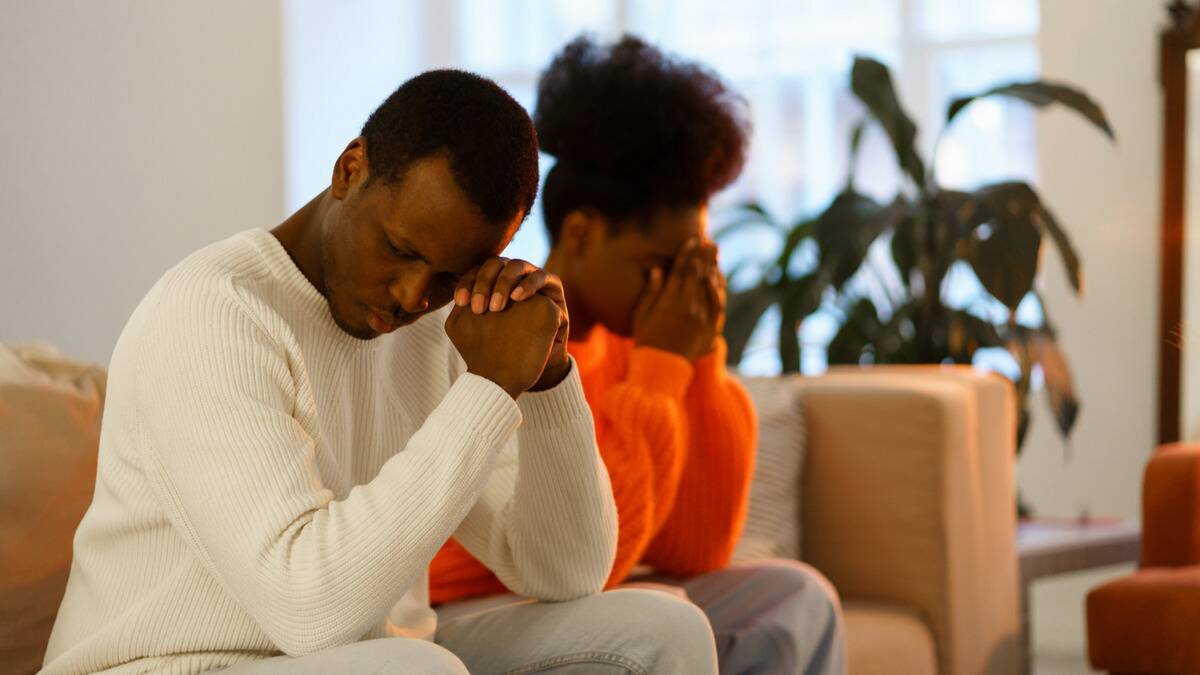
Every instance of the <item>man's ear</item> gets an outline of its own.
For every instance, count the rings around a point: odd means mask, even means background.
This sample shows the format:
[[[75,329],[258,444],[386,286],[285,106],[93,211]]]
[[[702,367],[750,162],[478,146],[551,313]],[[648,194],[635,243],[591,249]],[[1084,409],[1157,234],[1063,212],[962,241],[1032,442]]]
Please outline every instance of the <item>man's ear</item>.
[[[351,141],[336,160],[331,181],[331,194],[335,199],[342,200],[356,186],[366,180],[368,173],[365,139],[360,136]]]
[[[568,212],[563,221],[559,236],[559,241],[573,257],[577,257],[585,253],[590,247],[603,240],[607,232],[607,221],[602,215],[591,209],[576,209]]]

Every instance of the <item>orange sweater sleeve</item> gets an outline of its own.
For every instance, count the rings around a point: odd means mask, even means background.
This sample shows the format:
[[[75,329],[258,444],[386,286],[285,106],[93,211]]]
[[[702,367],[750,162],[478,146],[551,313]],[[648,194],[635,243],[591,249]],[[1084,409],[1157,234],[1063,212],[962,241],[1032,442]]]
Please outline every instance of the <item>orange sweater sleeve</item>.
[[[451,538],[444,545],[431,562],[429,570],[430,585],[429,590],[431,604],[435,605],[479,596],[492,595],[508,592],[507,587],[485,566],[475,558],[455,539]]]
[[[630,353],[627,377],[607,391],[596,411],[600,451],[610,475],[619,521],[617,552],[608,586],[620,584],[641,560],[652,540],[665,523],[674,505],[684,464],[688,439],[682,409],[683,399],[693,374],[693,366],[683,357],[653,348],[635,347]]]
[[[685,399],[685,412],[688,423],[690,443],[674,506],[666,522],[647,550],[645,561],[663,573],[686,577],[721,568],[728,564],[744,526],[757,442],[757,422],[753,407],[746,392],[737,381],[728,375],[724,366],[726,350],[723,340],[719,340],[714,352],[696,361],[694,375]]]

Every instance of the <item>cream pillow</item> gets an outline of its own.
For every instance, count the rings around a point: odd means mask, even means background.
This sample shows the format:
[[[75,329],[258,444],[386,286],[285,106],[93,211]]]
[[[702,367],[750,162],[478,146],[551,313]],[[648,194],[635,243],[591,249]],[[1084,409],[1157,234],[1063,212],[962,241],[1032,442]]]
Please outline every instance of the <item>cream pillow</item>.
[[[801,551],[800,491],[806,444],[806,436],[801,381],[799,377],[738,377],[754,403],[759,423],[759,442],[745,528],[733,554],[734,563],[777,557],[799,559]]]

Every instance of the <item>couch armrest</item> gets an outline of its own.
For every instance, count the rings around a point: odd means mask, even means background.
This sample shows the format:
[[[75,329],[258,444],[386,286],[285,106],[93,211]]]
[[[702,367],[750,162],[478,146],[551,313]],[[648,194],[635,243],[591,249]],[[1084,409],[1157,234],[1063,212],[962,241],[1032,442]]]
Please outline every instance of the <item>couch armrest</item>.
[[[1019,616],[1013,473],[1016,411],[1011,385],[1003,378],[978,374],[969,369],[917,368],[878,368],[837,372],[807,381],[804,386],[808,437],[807,463],[803,473],[802,508],[805,559],[828,576],[844,599],[894,603],[911,609],[927,620],[936,638],[941,673],[1005,673],[1018,671]]]
[[[1200,445],[1177,443],[1162,446],[1151,458],[1144,472],[1143,481],[1142,531],[1142,567],[1178,566],[1200,564]]]

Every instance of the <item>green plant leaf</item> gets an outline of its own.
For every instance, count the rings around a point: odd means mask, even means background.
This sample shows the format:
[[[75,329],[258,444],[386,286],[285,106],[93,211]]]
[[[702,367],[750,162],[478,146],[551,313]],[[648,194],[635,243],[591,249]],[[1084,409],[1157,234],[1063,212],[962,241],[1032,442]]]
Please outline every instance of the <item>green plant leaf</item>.
[[[947,315],[948,327],[947,331],[948,351],[956,363],[971,364],[975,351],[981,348],[1002,347],[1006,344],[995,325],[971,313],[961,310],[948,310]]]
[[[985,289],[1013,312],[1025,296],[1032,289],[1037,270],[1040,234],[1028,219],[1008,217],[998,217],[991,220],[992,233],[987,239],[973,238],[968,245],[968,260]]]
[[[1012,83],[994,88],[981,93],[956,99],[949,105],[946,122],[948,126],[961,110],[974,101],[991,96],[1000,96],[1016,98],[1040,108],[1056,103],[1060,104],[1078,113],[1098,128],[1111,139],[1115,141],[1115,134],[1101,106],[1083,91],[1064,84],[1038,80],[1024,83]]]
[[[877,310],[869,299],[859,298],[847,314],[846,319],[827,347],[827,359],[830,364],[845,364],[858,365],[867,347],[874,345],[875,339],[881,328]]]
[[[978,205],[971,201],[972,194],[959,191],[939,188],[931,192],[930,196],[932,203],[931,216],[951,233],[951,239],[960,238],[970,233],[968,228],[977,225],[979,221],[972,221],[972,217]],[[965,223],[970,223],[969,227]]]
[[[918,267],[919,256],[915,234],[915,223],[913,217],[904,217],[899,219],[893,229],[890,245],[891,254],[899,276],[902,282],[906,288],[910,286],[913,273]]]
[[[847,165],[847,171],[846,190],[852,190],[854,185],[854,179],[856,172],[860,143],[867,123],[867,119],[861,119],[854,127],[851,134],[849,151]]]
[[[1030,428],[1031,416],[1027,405],[1023,399],[1019,405],[1019,413],[1017,433],[1017,454],[1019,455]]]
[[[801,345],[799,341],[798,331],[801,322],[820,307],[824,285],[820,280],[820,276],[814,273],[785,283],[779,290],[779,301],[781,313],[778,340],[778,347],[783,373],[799,372],[801,364]]]
[[[1084,285],[1081,261],[1067,234],[1044,204],[1039,201],[1039,209],[1034,213],[1035,222],[1043,232],[1049,234],[1060,254],[1069,281],[1077,296],[1083,296]]]
[[[776,263],[780,269],[786,271],[793,256],[803,241],[813,236],[817,219],[808,217],[797,222],[788,230],[779,256]]]
[[[1079,413],[1080,404],[1074,388],[1073,379],[1068,363],[1058,344],[1053,330],[1048,326],[1040,328],[1028,328],[1016,325],[1015,333],[1008,342],[1008,349],[1016,359],[1021,369],[1021,379],[1017,383],[1018,399],[1023,402],[1028,396],[1033,367],[1037,365],[1041,370],[1048,403],[1054,416],[1057,428],[1064,439],[1069,438]]]
[[[1066,358],[1053,335],[1045,331],[1035,331],[1027,337],[1032,357],[1040,366],[1049,404],[1054,416],[1058,430],[1064,439],[1069,437],[1076,421],[1080,406],[1074,389],[1073,378]]]
[[[728,297],[726,311],[726,320],[723,332],[727,345],[727,365],[735,367],[741,362],[744,351],[755,328],[766,310],[778,300],[776,288],[764,283],[746,290],[732,293]]]
[[[1082,263],[1067,234],[1030,185],[1023,182],[1015,181],[990,185],[978,190],[959,208],[956,216],[960,235],[969,239],[978,225],[1008,216],[1025,217],[1043,234],[1048,234],[1058,250],[1069,281],[1077,295],[1082,295],[1083,287]]]
[[[927,237],[923,250],[928,259],[917,261],[928,266],[928,270],[921,270],[929,279],[944,280],[946,272],[958,255],[957,247],[961,238],[960,218],[971,209],[969,193],[935,187],[928,192],[925,206]]]
[[[785,297],[780,301],[781,313],[778,337],[778,348],[783,373],[793,373],[800,372],[801,366],[801,346],[798,333],[800,323],[807,314],[803,309],[805,288],[796,288],[791,295]]]
[[[878,61],[865,57],[856,57],[851,71],[851,88],[856,97],[862,101],[875,119],[879,121],[891,141],[896,153],[898,163],[919,189],[924,189],[926,174],[924,163],[917,152],[915,144],[916,127],[901,105],[893,84],[889,69]]]
[[[814,226],[816,239],[821,255],[821,266],[827,271],[831,283],[839,290],[858,270],[871,244],[888,226],[893,213],[865,195],[851,191],[844,191],[836,196],[827,209],[818,218]]]
[[[918,301],[910,301],[900,306],[871,336],[871,346],[874,352],[875,363],[907,364],[916,362],[915,321],[920,305]],[[867,326],[865,332],[872,331],[872,317],[868,313],[861,315]]]
[[[985,187],[976,191],[961,209],[966,219],[959,223],[959,231],[965,234],[964,245],[965,255],[985,289],[1013,312],[1032,287],[1037,271],[1042,234],[1034,223],[1034,214],[1040,211],[1040,205],[1034,193],[1022,184],[1009,183]]]

